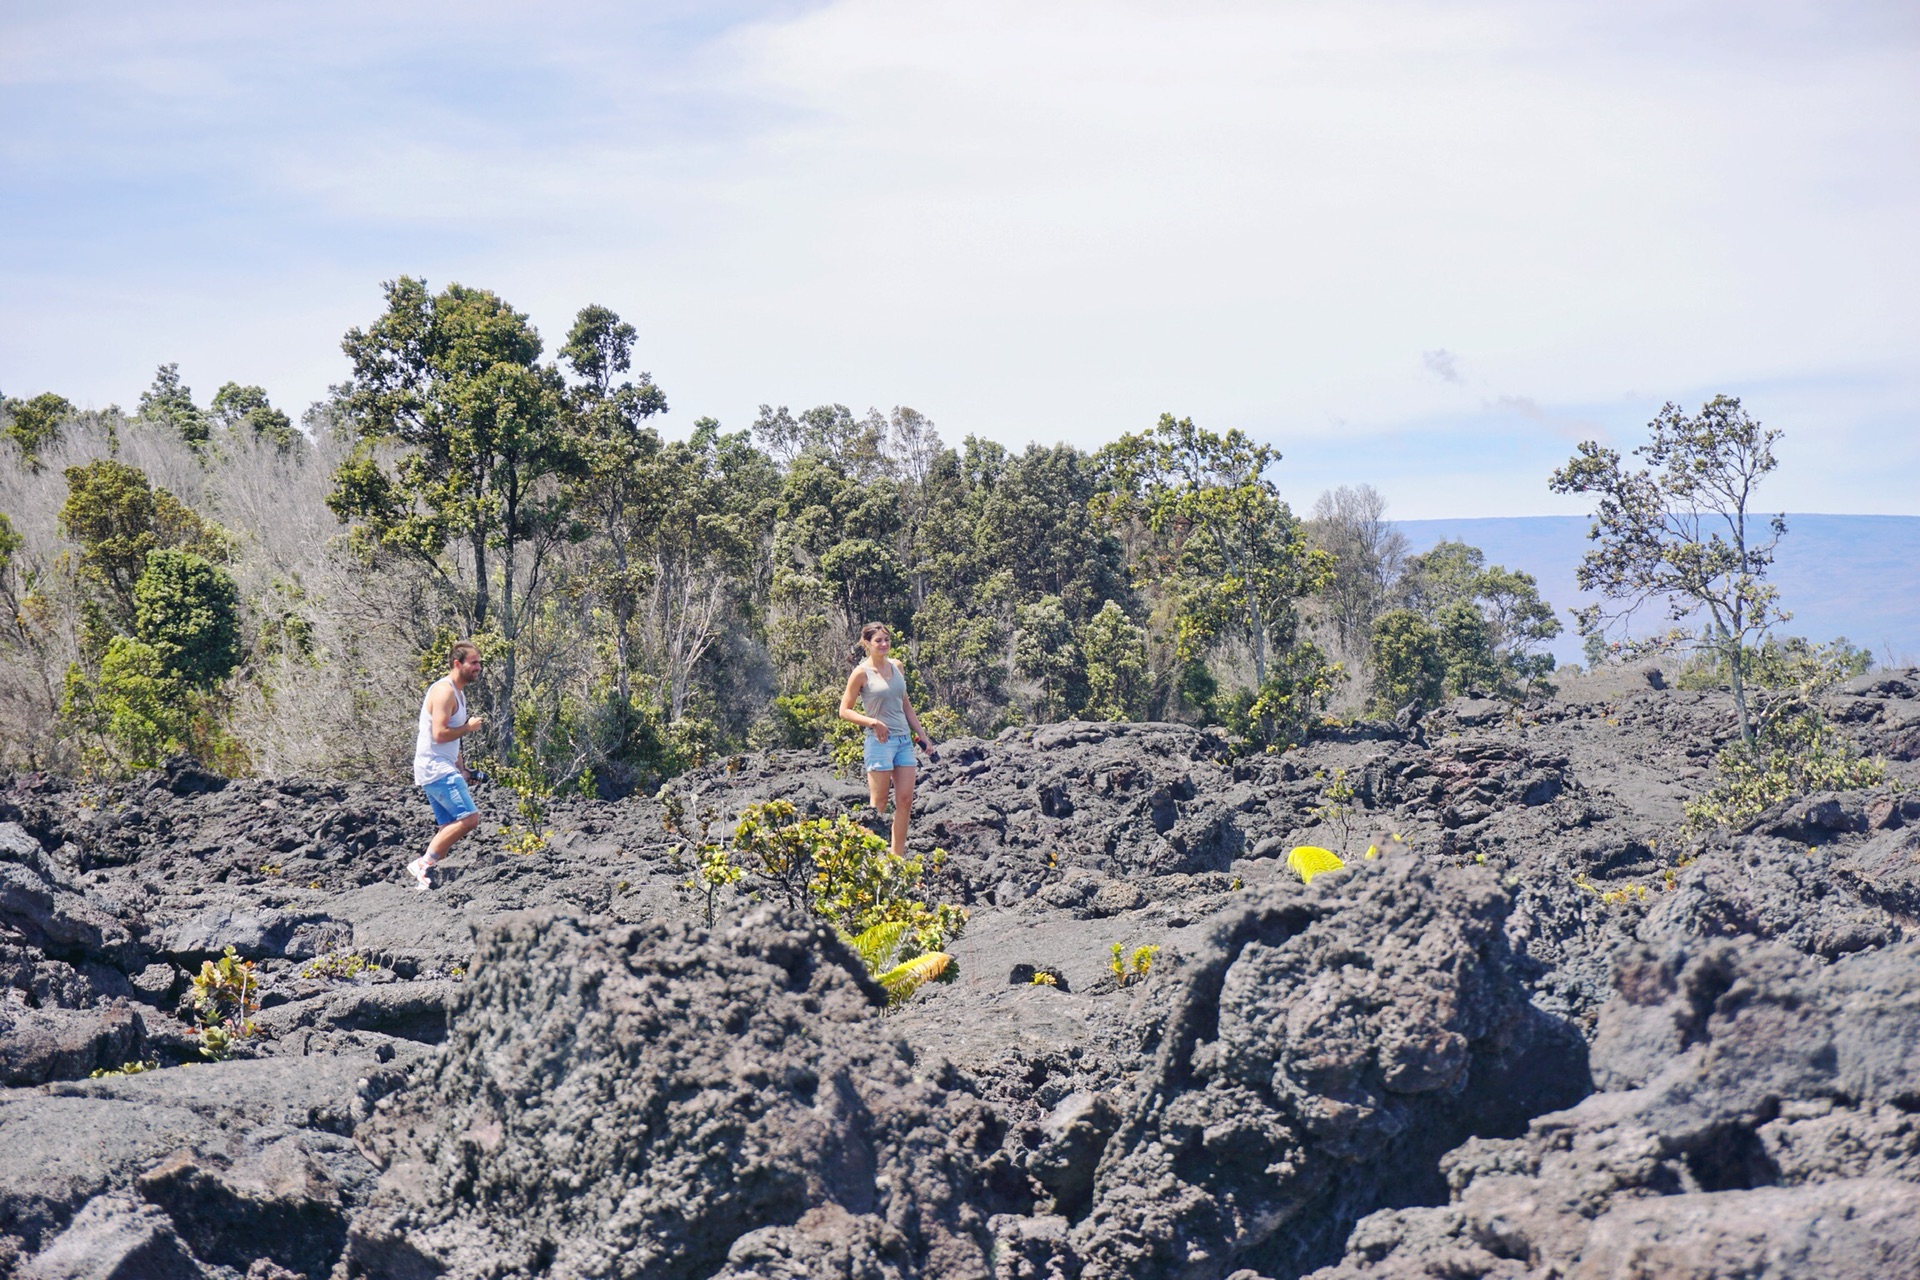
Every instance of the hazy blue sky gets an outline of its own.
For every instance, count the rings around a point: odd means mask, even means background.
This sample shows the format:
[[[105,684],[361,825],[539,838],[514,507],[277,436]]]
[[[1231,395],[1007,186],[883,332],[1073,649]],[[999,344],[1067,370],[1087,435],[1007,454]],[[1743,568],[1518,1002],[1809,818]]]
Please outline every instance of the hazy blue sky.
[[[556,340],[583,303],[609,304],[639,327],[641,362],[667,390],[678,430],[703,413],[743,427],[760,402],[920,408],[945,435],[1095,445],[1172,410],[1213,427],[1242,426],[1284,451],[1278,478],[1298,506],[1332,483],[1373,482],[1405,518],[1578,511],[1544,492],[1544,475],[1585,435],[1629,445],[1659,404],[1731,392],[1789,435],[1767,505],[1797,510],[1920,514],[1920,5],[1888,3],[1351,0],[1305,3],[834,0],[829,3],[58,3],[0,0],[0,390],[131,406],[159,363],[175,360],[202,402],[225,380],[259,383],[295,414],[345,373],[339,335],[378,314],[380,281],[405,273],[497,289]]]

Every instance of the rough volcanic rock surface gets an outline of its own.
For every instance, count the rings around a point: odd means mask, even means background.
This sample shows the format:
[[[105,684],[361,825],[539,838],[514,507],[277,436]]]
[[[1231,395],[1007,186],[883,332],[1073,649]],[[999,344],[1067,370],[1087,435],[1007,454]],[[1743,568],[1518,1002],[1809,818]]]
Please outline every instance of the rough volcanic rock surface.
[[[1073,1237],[1088,1278],[1221,1276],[1241,1265],[1286,1275],[1339,1248],[1356,1218],[1384,1203],[1417,1202],[1433,1193],[1439,1157],[1470,1134],[1512,1132],[1534,1114],[1574,1102],[1590,1089],[1585,1044],[1575,1029],[1532,1008],[1513,971],[1501,927],[1508,900],[1484,870],[1434,871],[1403,861],[1369,865],[1304,895],[1276,891],[1223,924],[1189,971],[1142,1097],[1109,1146],[1095,1185],[1092,1212]]]
[[[1912,1268],[1920,1088],[1911,1079],[1920,891],[1920,672],[1874,672],[1829,699],[1834,720],[1891,764],[1888,787],[1799,798],[1695,849],[1676,839],[1683,801],[1703,788],[1733,725],[1725,698],[1616,671],[1523,707],[1467,699],[1400,726],[1357,724],[1283,755],[1247,754],[1220,735],[1177,725],[1060,725],[950,743],[923,771],[912,844],[952,852],[926,890],[972,909],[955,980],[885,1014],[838,944],[725,896],[707,930],[662,800],[553,800],[532,824],[513,796],[482,787],[483,828],[443,867],[433,894],[414,894],[403,869],[433,828],[412,788],[303,779],[225,781],[183,764],[108,786],[34,775],[0,779],[0,1274],[240,1277],[669,1275],[1049,1278],[1362,1276],[1906,1275]],[[779,797],[810,813],[859,812],[865,789],[811,752],[723,760],[673,782],[676,809],[726,830],[747,803]],[[228,946],[255,964],[262,1004],[233,1061],[204,1062],[188,1006],[192,974]],[[1353,866],[1303,887],[1284,859],[1298,842],[1343,849]],[[1111,972],[1113,946],[1160,948],[1144,981]],[[1352,785],[1351,805],[1329,803],[1334,777]]]
[[[921,1075],[908,1048],[887,1036],[878,1013],[885,1000],[831,933],[757,916],[716,937],[681,923],[587,929],[563,917],[511,920],[485,942],[454,1011],[454,1035],[429,1068],[361,1133],[389,1166],[381,1194],[356,1228],[348,1274],[403,1277],[443,1265],[456,1272],[684,1278],[780,1269],[804,1275],[988,1275],[985,1225],[1000,1134],[994,1112],[938,1076]]]
[[[1387,1212],[1360,1224],[1343,1265],[1319,1273],[1319,1280],[1471,1274],[1506,1277],[1647,1275],[1866,1278],[1920,1272],[1920,984],[1914,981],[1920,948],[1907,944],[1824,964],[1777,944],[1720,940],[1663,955],[1639,948],[1622,958],[1618,995],[1603,1013],[1593,1047],[1593,1073],[1604,1089],[1571,1109],[1539,1117],[1517,1139],[1467,1142],[1444,1160],[1452,1195],[1448,1206]]]

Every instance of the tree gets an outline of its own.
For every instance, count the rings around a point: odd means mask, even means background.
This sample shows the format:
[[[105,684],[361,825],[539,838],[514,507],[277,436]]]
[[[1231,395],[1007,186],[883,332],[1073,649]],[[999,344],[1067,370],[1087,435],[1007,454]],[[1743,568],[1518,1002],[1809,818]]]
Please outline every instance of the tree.
[[[0,512],[0,603],[6,603],[10,615],[17,614],[19,606],[18,602],[20,593],[14,587],[14,571],[15,557],[24,545],[24,540],[14,529],[9,517]]]
[[[5,514],[0,512],[0,637],[21,650],[35,650],[48,630],[47,602],[43,594],[36,589],[38,574],[27,566],[22,555],[26,543]],[[44,686],[42,692],[52,694]]]
[[[231,433],[247,436],[257,442],[270,445],[284,452],[296,447],[303,439],[286,414],[270,404],[263,387],[245,386],[229,381],[218,390],[212,400],[208,417]]]
[[[776,409],[763,404],[752,428],[753,435],[783,467],[790,467],[805,454],[828,462],[853,480],[864,483],[887,471],[884,449],[889,424],[876,411],[857,419],[847,406],[838,404],[817,406],[795,417],[784,405]]]
[[[150,553],[135,587],[135,637],[153,650],[167,675],[199,689],[209,689],[225,679],[238,665],[242,646],[238,589],[232,576],[197,554],[163,547]]]
[[[1111,599],[1080,630],[1080,648],[1084,658],[1088,695],[1083,714],[1087,719],[1116,721],[1135,719],[1144,707],[1148,691],[1147,637],[1145,630],[1133,623]]]
[[[1039,683],[1039,698],[1035,706],[1036,718],[1043,721],[1058,720],[1066,710],[1077,708],[1085,701],[1084,667],[1066,611],[1057,597],[1046,596],[1017,608],[1013,652],[1016,672]]]
[[[841,669],[837,658],[863,621],[882,620],[904,634],[911,605],[905,575],[896,555],[901,519],[900,487],[892,478],[879,476],[863,482],[824,452],[803,449],[782,479],[773,512],[772,595],[779,616],[771,621],[780,653],[805,683],[817,684]]]
[[[1385,519],[1385,500],[1371,485],[1343,486],[1319,495],[1308,531],[1315,545],[1332,556],[1332,572],[1322,595],[1343,654],[1358,654],[1366,646],[1374,619],[1387,607],[1391,588],[1401,572],[1409,550],[1408,540]]]
[[[925,527],[930,503],[930,481],[935,463],[945,451],[932,421],[909,407],[896,406],[889,420],[884,454],[890,471],[898,484],[901,497],[901,523],[897,538],[897,558],[907,572],[913,609],[920,609],[928,597],[928,550]],[[919,658],[916,633],[914,657]]]
[[[1444,619],[1452,615],[1448,688],[1456,693],[1471,688],[1510,693],[1543,680],[1556,667],[1553,656],[1536,649],[1559,634],[1562,628],[1551,606],[1540,598],[1536,580],[1531,574],[1486,564],[1483,551],[1462,541],[1444,540],[1425,553],[1411,557],[1393,592],[1404,604],[1446,634],[1450,630]],[[1457,610],[1463,606],[1477,610],[1485,621],[1484,629],[1471,626]]]
[[[1373,673],[1374,707],[1377,712],[1390,715],[1413,702],[1431,708],[1442,698],[1447,671],[1439,633],[1412,609],[1392,609],[1381,614],[1373,624],[1370,640],[1370,663]]]
[[[174,432],[197,452],[205,447],[210,435],[208,418],[194,403],[190,389],[180,381],[177,362],[158,366],[153,383],[141,395],[139,401],[139,417],[147,423],[164,427]]]
[[[1222,635],[1235,634],[1248,642],[1254,668],[1256,700],[1268,690],[1271,664],[1297,644],[1298,602],[1321,589],[1332,574],[1332,556],[1310,547],[1304,530],[1266,474],[1280,456],[1234,429],[1219,436],[1168,414],[1148,433],[1125,436],[1105,452],[1112,494],[1100,504],[1110,518],[1131,509],[1139,511],[1162,545],[1161,568],[1174,585],[1178,607],[1177,625],[1182,658],[1192,658]],[[1293,700],[1295,682],[1289,677],[1285,698]]]
[[[585,532],[573,519],[560,483],[585,467],[559,370],[539,363],[543,343],[528,319],[490,291],[453,284],[434,296],[423,281],[403,277],[386,285],[387,311],[367,329],[351,329],[341,343],[354,369],[338,398],[356,439],[355,451],[338,470],[329,505],[342,520],[355,523],[368,545],[408,558],[435,576],[458,599],[472,635],[496,629],[501,638],[498,689],[500,748],[510,761],[516,749],[514,712],[520,634],[542,598],[547,557],[557,543]],[[455,545],[465,549],[464,561],[447,554]],[[383,461],[382,449],[397,454],[390,466]]]
[[[735,585],[759,544],[755,495],[771,488],[771,473],[753,474],[758,456],[743,433],[723,436],[715,419],[702,418],[688,442],[669,444],[659,452],[651,469],[650,593],[646,614],[649,648],[665,678],[670,723],[683,719],[694,670],[716,638],[735,598]]]
[[[1098,492],[1098,476],[1085,457],[1068,445],[1046,448],[1031,446],[1021,454],[1007,457],[995,480],[982,490],[974,541],[986,563],[1012,572],[1015,590],[1023,599],[1046,595],[1059,598],[1070,619],[1079,624],[1089,619],[1109,600],[1132,600],[1119,542],[1096,521],[1090,505]]]
[[[969,610],[944,593],[935,592],[913,614],[914,669],[927,686],[932,699],[931,707],[948,707],[962,714],[978,729],[981,709],[1004,702],[1003,683],[1005,672],[1002,660],[1007,646],[1006,626],[997,617]]]
[[[1444,684],[1447,693],[1457,696],[1498,690],[1501,682],[1501,669],[1494,652],[1492,628],[1480,610],[1471,601],[1457,601],[1442,607],[1435,620],[1440,654],[1445,671]]]
[[[1649,425],[1650,440],[1632,452],[1650,467],[1630,468],[1617,452],[1590,441],[1579,444],[1575,457],[1550,477],[1552,492],[1598,495],[1598,505],[1588,539],[1593,543],[1576,572],[1580,589],[1600,595],[1600,602],[1574,611],[1583,635],[1628,630],[1638,609],[1653,602],[1663,606],[1674,624],[1706,614],[1705,626],[1694,642],[1718,653],[1726,665],[1743,744],[1751,751],[1756,744],[1745,679],[1750,649],[1772,626],[1791,617],[1777,606],[1777,589],[1765,581],[1780,537],[1787,531],[1783,514],[1763,520],[1751,511],[1755,487],[1777,466],[1772,447],[1781,434],[1749,418],[1737,398],[1720,395],[1690,417],[1668,402]]]
[[[1552,654],[1536,650],[1559,635],[1563,629],[1550,604],[1540,598],[1536,578],[1523,571],[1509,571],[1497,564],[1483,572],[1476,586],[1476,597],[1490,625],[1493,652],[1505,678],[1522,685],[1533,685],[1552,673],[1557,662]]]
[[[64,471],[69,493],[58,514],[62,533],[81,546],[80,577],[94,588],[95,613],[87,627],[103,645],[107,634],[132,630],[136,610],[135,588],[151,553],[161,548],[180,548],[210,559],[222,559],[227,554],[227,539],[164,488],[154,488],[142,471],[105,458]]]
[[[1485,556],[1481,549],[1459,540],[1441,540],[1430,551],[1409,557],[1393,593],[1400,606],[1412,609],[1430,621],[1436,618],[1442,609],[1451,604],[1474,601],[1479,596],[1481,578],[1486,570]]]
[[[66,421],[74,415],[74,406],[63,397],[48,391],[25,401],[9,399],[0,402],[0,410],[8,414],[7,424],[0,433],[13,442],[20,453],[23,465],[29,472],[38,473],[41,469],[40,454],[59,443]]]
[[[587,577],[590,591],[604,601],[612,619],[615,750],[623,750],[635,727],[632,694],[634,623],[654,570],[645,551],[654,528],[655,463],[663,442],[646,420],[669,411],[664,394],[647,374],[616,384],[615,377],[629,371],[636,330],[608,308],[591,304],[580,310],[559,355],[583,383],[573,395],[582,426],[586,465],[570,489],[572,502],[600,535],[591,544]]]

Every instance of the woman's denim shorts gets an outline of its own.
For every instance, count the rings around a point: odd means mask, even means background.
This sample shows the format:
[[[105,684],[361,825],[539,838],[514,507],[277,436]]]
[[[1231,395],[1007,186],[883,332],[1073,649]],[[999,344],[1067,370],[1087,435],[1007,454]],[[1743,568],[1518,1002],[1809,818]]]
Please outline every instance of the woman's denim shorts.
[[[864,736],[864,761],[866,771],[890,771],[898,767],[917,767],[911,734],[891,733],[887,742],[880,742],[869,730]]]

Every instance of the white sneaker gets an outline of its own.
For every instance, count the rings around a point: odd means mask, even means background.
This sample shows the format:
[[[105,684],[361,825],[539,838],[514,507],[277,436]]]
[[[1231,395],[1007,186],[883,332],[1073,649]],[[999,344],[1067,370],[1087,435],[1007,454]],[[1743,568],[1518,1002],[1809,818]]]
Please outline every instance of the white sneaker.
[[[434,864],[426,854],[407,865],[407,869],[416,882],[417,891],[426,892],[433,888],[429,872]]]

